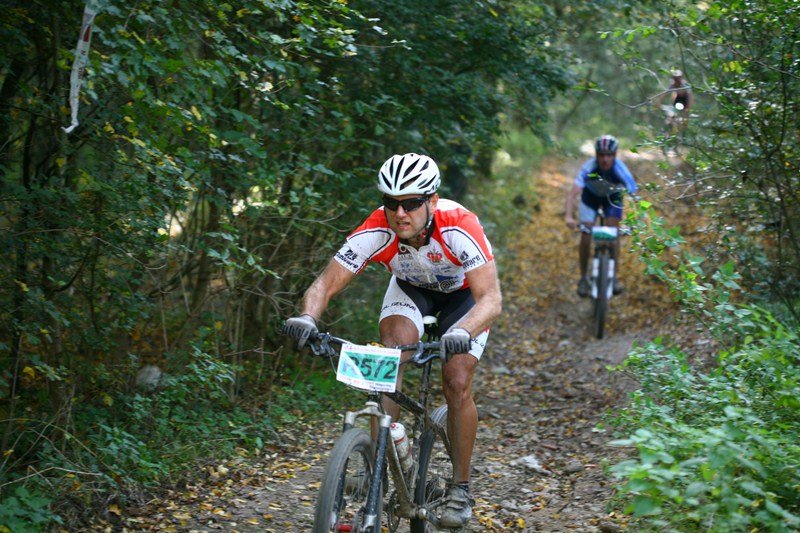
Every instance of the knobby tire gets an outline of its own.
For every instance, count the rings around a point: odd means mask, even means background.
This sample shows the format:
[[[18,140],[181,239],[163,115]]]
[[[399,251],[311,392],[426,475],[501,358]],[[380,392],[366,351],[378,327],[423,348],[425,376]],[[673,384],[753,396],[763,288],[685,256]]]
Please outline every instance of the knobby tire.
[[[441,432],[432,427],[424,431],[420,439],[418,468],[414,494],[414,502],[434,513],[439,514],[438,509],[443,503],[448,484],[452,482],[453,476],[452,464],[449,452],[450,446],[445,431],[447,424],[447,405],[438,408],[432,413],[431,418],[434,425],[442,428]],[[415,518],[410,521],[410,533],[424,533],[432,531],[431,524],[426,520]]]
[[[602,339],[605,332],[605,323],[607,315],[608,303],[608,288],[611,281],[609,278],[609,266],[610,256],[608,251],[602,251],[599,256],[598,277],[596,281],[597,289],[597,296],[595,301],[594,324],[595,334],[598,339]]]
[[[316,504],[313,533],[324,533],[340,531],[347,531],[367,533],[380,533],[380,523],[375,530],[368,532],[363,528],[362,522],[367,501],[374,463],[372,443],[368,432],[358,428],[351,428],[343,433],[337,441],[330,455]],[[382,501],[378,501],[378,512],[379,522],[382,515]]]

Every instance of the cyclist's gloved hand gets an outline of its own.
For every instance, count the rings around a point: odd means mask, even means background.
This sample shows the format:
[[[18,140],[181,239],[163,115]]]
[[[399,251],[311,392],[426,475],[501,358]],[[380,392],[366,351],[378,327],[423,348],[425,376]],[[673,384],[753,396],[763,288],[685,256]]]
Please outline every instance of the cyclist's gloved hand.
[[[568,228],[572,230],[576,230],[578,228],[578,224],[575,219],[571,216],[567,216],[565,219],[565,222]]]
[[[319,332],[314,318],[307,314],[305,314],[287,319],[282,332],[289,337],[297,341],[297,346],[298,350],[303,349],[309,337]]]
[[[469,332],[462,328],[452,328],[441,336],[441,340],[442,352],[446,359],[449,359],[449,356],[455,354],[468,353],[471,346],[471,336]]]

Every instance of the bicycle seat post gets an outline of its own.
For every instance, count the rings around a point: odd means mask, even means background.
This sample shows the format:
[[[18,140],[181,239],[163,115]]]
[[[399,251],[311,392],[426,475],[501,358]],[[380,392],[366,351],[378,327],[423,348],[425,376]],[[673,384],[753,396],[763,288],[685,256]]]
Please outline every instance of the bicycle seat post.
[[[425,340],[430,341],[436,340],[437,336],[438,321],[437,317],[429,315],[423,316],[423,320]]]

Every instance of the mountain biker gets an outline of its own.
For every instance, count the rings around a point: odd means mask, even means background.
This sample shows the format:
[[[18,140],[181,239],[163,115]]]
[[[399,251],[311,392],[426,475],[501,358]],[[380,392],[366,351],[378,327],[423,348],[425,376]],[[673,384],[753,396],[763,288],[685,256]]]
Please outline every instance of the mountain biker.
[[[637,185],[629,169],[616,155],[618,147],[618,140],[610,135],[603,135],[596,140],[595,145],[596,157],[591,159],[584,164],[575,178],[574,184],[567,196],[565,222],[569,228],[575,230],[580,222],[591,229],[598,215],[598,210],[602,209],[605,217],[605,225],[618,227],[622,216],[622,200],[619,193],[609,196],[598,196],[592,192],[592,181],[602,179],[616,185],[623,185],[632,195],[637,189]],[[591,289],[591,284],[587,274],[591,243],[591,233],[582,233],[579,248],[579,264],[581,276],[578,283],[577,292],[582,297],[588,296]],[[622,293],[622,286],[616,274],[613,283],[613,294]],[[616,272],[619,272],[620,257],[619,250],[619,240],[616,240]],[[579,196],[579,223],[574,218],[574,206]]]
[[[671,80],[668,88],[666,92],[661,94],[659,101],[660,105],[664,98],[668,93],[670,95],[671,105],[675,111],[675,116],[680,118],[680,123],[684,128],[687,121],[689,110],[692,106],[693,102],[693,97],[690,86],[684,78],[681,70],[674,70],[671,74]],[[670,116],[667,120],[673,120]]]
[[[287,319],[284,332],[298,341],[299,349],[317,329],[317,323],[332,297],[346,286],[370,262],[383,264],[392,274],[384,298],[379,321],[381,342],[387,346],[417,343],[423,334],[423,316],[437,314],[442,343],[448,358],[442,369],[444,392],[448,407],[447,432],[452,442],[453,485],[449,488],[441,522],[444,527],[461,527],[469,521],[474,503],[469,488],[470,463],[477,430],[478,416],[471,389],[474,372],[486,344],[490,323],[501,313],[501,294],[491,247],[476,216],[456,202],[439,197],[440,174],[436,163],[428,156],[410,153],[391,157],[380,168],[377,183],[383,204],[349,235],[344,244],[304,294],[301,315]],[[395,420],[399,415],[400,407],[386,397],[383,404],[386,410]]]

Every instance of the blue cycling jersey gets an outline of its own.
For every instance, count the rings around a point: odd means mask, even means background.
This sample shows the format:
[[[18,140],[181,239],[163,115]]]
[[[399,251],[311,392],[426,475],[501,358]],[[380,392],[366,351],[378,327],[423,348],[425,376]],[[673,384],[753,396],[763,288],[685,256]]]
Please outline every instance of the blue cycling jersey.
[[[601,207],[607,207],[608,199],[604,197],[599,197],[592,193],[586,185],[587,181],[593,179],[601,178],[606,180],[611,183],[624,185],[628,192],[632,194],[637,191],[637,186],[632,174],[626,165],[620,159],[615,159],[612,167],[606,171],[602,171],[599,167],[595,158],[592,158],[583,165],[575,179],[575,185],[582,187],[581,201],[588,206],[596,210]]]

